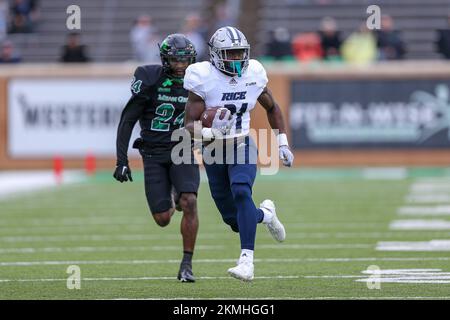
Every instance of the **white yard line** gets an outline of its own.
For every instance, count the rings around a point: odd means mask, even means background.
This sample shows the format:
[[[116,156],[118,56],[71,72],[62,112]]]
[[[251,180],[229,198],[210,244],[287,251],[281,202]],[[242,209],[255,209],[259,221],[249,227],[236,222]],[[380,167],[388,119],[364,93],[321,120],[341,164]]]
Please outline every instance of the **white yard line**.
[[[75,252],[89,253],[90,252],[121,252],[144,251],[180,251],[180,245],[176,246],[107,246],[103,247],[103,246],[98,247],[94,246],[66,247],[45,247],[39,248],[35,247],[15,248],[0,248],[0,254],[18,254],[22,253],[26,254],[39,253],[52,253]],[[222,245],[197,245],[195,249],[202,250],[220,250],[226,247]]]
[[[153,220],[149,214],[138,217],[127,217],[101,216],[91,213],[92,216],[63,218],[58,217],[48,218],[42,218],[38,219],[34,217],[29,218],[25,217],[18,212],[17,217],[8,219],[0,219],[0,229],[10,230],[12,228],[29,230],[29,227],[46,229],[47,228],[59,228],[107,226],[119,225],[138,226],[147,227],[145,226],[154,224]],[[340,222],[331,222],[309,223],[297,222],[295,223],[285,222],[289,229],[300,228],[308,229],[313,228],[321,229],[326,228],[333,228],[358,229],[377,226],[383,226],[386,224],[379,222],[348,222],[342,221]],[[209,227],[223,227],[215,222],[208,224],[202,224],[202,226]],[[65,208],[56,208],[53,210],[61,210]]]
[[[443,192],[450,191],[450,182],[446,181],[426,182],[416,182],[412,184],[410,188],[411,192]]]
[[[44,218],[38,219],[34,217],[32,218],[26,218],[18,213],[16,218],[12,219],[0,219],[0,226],[5,229],[13,226],[28,227],[66,227],[87,226],[85,225],[94,226],[103,225],[107,226],[114,225],[142,225],[147,222],[152,222],[150,214],[142,218],[105,216],[95,216],[94,212],[92,217],[81,217],[61,218],[57,217],[51,218]],[[64,208],[57,208],[58,211],[64,210]]]
[[[436,206],[409,206],[401,207],[396,211],[400,215],[427,215],[425,216],[432,215],[450,215],[450,205],[440,205]]]
[[[115,229],[120,228],[122,232],[125,231],[135,231],[142,232],[155,225],[153,221],[149,219],[147,220],[136,220],[136,222],[122,223],[91,223],[87,221],[83,224],[71,224],[65,223],[62,225],[55,224],[54,221],[52,225],[35,225],[21,224],[18,218],[13,225],[3,224],[0,223],[0,234],[6,235],[29,234],[31,229],[35,233],[44,233],[49,236],[53,233],[74,233],[74,231],[82,231],[91,230],[96,231],[101,228],[106,228]],[[342,229],[359,230],[362,228],[373,228],[377,227],[377,224],[369,224],[352,225],[346,225],[316,224],[312,225],[298,224],[285,224],[288,226],[288,230],[294,230],[309,231],[313,229],[322,230],[330,227]],[[203,230],[223,230],[225,225],[215,224],[206,224],[207,223],[201,225]]]
[[[22,266],[26,267],[31,266],[66,265],[122,265],[145,264],[179,264],[179,260],[171,259],[162,259],[158,260],[77,260],[61,261],[57,260],[53,261],[18,261],[0,262],[0,267],[18,266]],[[255,259],[255,263],[289,263],[312,262],[365,262],[388,261],[450,261],[450,256],[448,257],[382,257],[378,258],[374,257],[348,258],[296,258],[288,259],[284,258],[270,259]],[[226,259],[196,259],[195,262],[200,263],[212,264],[217,263],[236,263],[236,258],[228,258]]]
[[[362,174],[364,179],[371,180],[402,180],[406,178],[408,174],[406,168],[400,167],[396,167],[388,168],[390,167],[387,167],[383,168],[366,168],[362,170]]]
[[[26,254],[39,253],[50,253],[73,252],[81,252],[85,253],[92,252],[122,252],[145,251],[179,251],[181,246],[177,246],[99,246],[63,247],[44,247],[40,248],[36,247],[6,248],[0,248],[0,254],[18,254],[22,253]],[[258,250],[263,249],[278,250],[276,249],[289,250],[318,250],[341,249],[362,249],[373,248],[372,244],[285,244],[281,245],[277,244],[258,244]],[[227,247],[223,245],[197,245],[196,250],[221,250]]]
[[[177,279],[173,276],[159,276],[157,277],[113,277],[91,278],[81,278],[81,281],[140,281],[163,280],[169,280],[173,281]],[[58,282],[62,281],[66,282],[67,278],[54,279],[52,278],[42,279],[0,279],[0,283],[11,282]],[[286,276],[256,276],[253,278],[258,279],[298,279],[302,276],[294,275],[288,275]],[[228,279],[232,279],[228,276],[203,276],[201,277],[195,277],[199,280],[211,280]]]
[[[161,234],[127,234],[105,235],[100,234],[82,235],[69,235],[41,236],[6,236],[0,237],[0,242],[10,243],[43,242],[67,242],[90,241],[136,241],[159,240],[179,240],[181,235],[173,234],[159,233]],[[398,237],[402,235],[397,231],[395,232],[340,232],[336,233],[318,232],[314,232],[310,233],[306,232],[288,233],[287,240],[298,239],[335,239],[361,238],[365,239],[372,238],[376,239]],[[198,235],[198,239],[221,240],[232,238],[225,228],[223,232],[213,233],[202,233]],[[443,231],[447,229],[441,229],[441,231],[437,230],[429,230],[435,233],[438,232],[443,234],[438,236],[449,235],[449,233]],[[405,231],[405,235],[412,235],[410,231]]]
[[[277,297],[258,297],[226,297],[204,298],[188,298],[184,297],[166,298],[125,298],[103,299],[104,300],[199,300],[197,299],[206,300],[271,300],[423,300],[427,299],[434,300],[449,300],[450,296],[390,296],[380,297],[374,296],[370,297],[358,296],[329,296],[307,297],[287,297],[283,296]]]
[[[392,230],[450,230],[450,221],[442,220],[395,220],[389,224],[389,228]]]
[[[383,270],[368,270],[362,271],[363,274],[370,275],[370,278],[358,279],[354,281],[360,282],[364,282],[371,283],[375,282],[384,283],[404,283],[427,284],[445,284],[450,283],[450,272],[444,272],[440,269],[387,269]]]
[[[412,203],[450,203],[450,194],[447,193],[443,194],[433,194],[435,193],[430,194],[414,193],[416,194],[412,194],[408,195],[405,199],[405,202]]]
[[[377,244],[376,250],[379,251],[450,251],[450,240],[433,240],[429,241],[411,241],[379,242]]]

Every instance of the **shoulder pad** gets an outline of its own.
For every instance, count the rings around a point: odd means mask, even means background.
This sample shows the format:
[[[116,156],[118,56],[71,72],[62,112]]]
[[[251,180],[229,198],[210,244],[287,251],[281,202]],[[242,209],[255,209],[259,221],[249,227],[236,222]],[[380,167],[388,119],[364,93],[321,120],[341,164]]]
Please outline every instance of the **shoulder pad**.
[[[193,92],[204,99],[206,98],[205,86],[207,83],[211,74],[210,63],[206,61],[202,62],[196,63],[189,65],[186,71],[184,79],[184,87],[185,89]]]
[[[252,78],[254,78],[257,83],[259,87],[263,88],[267,85],[268,81],[267,75],[265,69],[262,64],[258,61],[254,59],[250,59],[249,61],[249,65],[248,70],[250,73]]]
[[[135,70],[131,86],[132,95],[136,95],[143,91],[146,88],[150,87],[156,83],[160,77],[162,73],[163,68],[159,65],[147,65],[143,66],[140,66]]]

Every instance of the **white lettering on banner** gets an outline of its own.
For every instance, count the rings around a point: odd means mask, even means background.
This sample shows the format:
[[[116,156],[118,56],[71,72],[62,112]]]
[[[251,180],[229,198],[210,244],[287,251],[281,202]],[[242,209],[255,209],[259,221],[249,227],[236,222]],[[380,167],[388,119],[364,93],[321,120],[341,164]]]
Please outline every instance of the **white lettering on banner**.
[[[8,152],[11,157],[22,158],[30,157],[47,158],[56,155],[79,157],[83,157],[89,152],[102,156],[115,156],[115,144],[118,124],[122,110],[130,96],[128,79],[107,79],[103,78],[73,79],[66,78],[58,79],[12,79],[8,86]],[[136,125],[131,142],[138,136],[139,126]]]

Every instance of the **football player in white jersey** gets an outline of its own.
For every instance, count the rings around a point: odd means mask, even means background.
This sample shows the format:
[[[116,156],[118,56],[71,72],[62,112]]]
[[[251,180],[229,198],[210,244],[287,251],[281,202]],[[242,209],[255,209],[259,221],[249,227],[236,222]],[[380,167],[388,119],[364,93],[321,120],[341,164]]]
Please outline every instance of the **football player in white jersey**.
[[[271,200],[264,200],[257,209],[252,199],[252,188],[256,175],[256,159],[257,151],[254,141],[249,137],[250,113],[257,101],[265,108],[270,126],[279,132],[277,137],[279,148],[279,155],[285,166],[291,166],[294,158],[289,148],[281,110],[266,85],[268,81],[265,70],[259,62],[250,58],[250,47],[243,33],[236,28],[227,26],[217,30],[209,41],[210,53],[210,61],[192,64],[187,68],[184,80],[184,88],[189,91],[188,99],[185,110],[185,128],[195,137],[214,141],[215,142],[203,148],[203,158],[211,193],[217,207],[225,223],[229,225],[233,231],[239,232],[241,244],[241,253],[236,267],[231,268],[227,271],[233,277],[246,281],[252,280],[254,276],[253,256],[257,223],[264,223],[275,240],[282,242],[286,238],[285,228],[277,217],[274,204]],[[218,115],[214,119],[211,128],[199,128],[198,121],[205,110],[213,107],[223,107],[229,110],[222,120]],[[209,147],[218,143],[223,146],[224,154],[216,157],[212,163],[204,160]],[[244,161],[235,161],[239,158]]]

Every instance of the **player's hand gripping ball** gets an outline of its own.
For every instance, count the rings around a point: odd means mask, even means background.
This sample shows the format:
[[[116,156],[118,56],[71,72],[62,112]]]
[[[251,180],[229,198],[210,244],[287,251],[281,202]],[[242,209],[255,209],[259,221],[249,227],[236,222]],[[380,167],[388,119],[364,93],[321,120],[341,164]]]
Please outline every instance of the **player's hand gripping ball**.
[[[231,114],[229,109],[222,107],[215,107],[213,108],[209,108],[204,111],[201,116],[202,126],[208,128],[212,128],[213,126],[214,121],[217,117],[220,121],[221,120],[229,119]],[[217,125],[217,120],[216,123]]]
[[[226,136],[229,132],[233,124],[233,118],[229,109],[222,107],[217,107],[215,108],[209,108],[205,110],[201,116],[202,126],[208,128],[212,128],[216,132]]]

